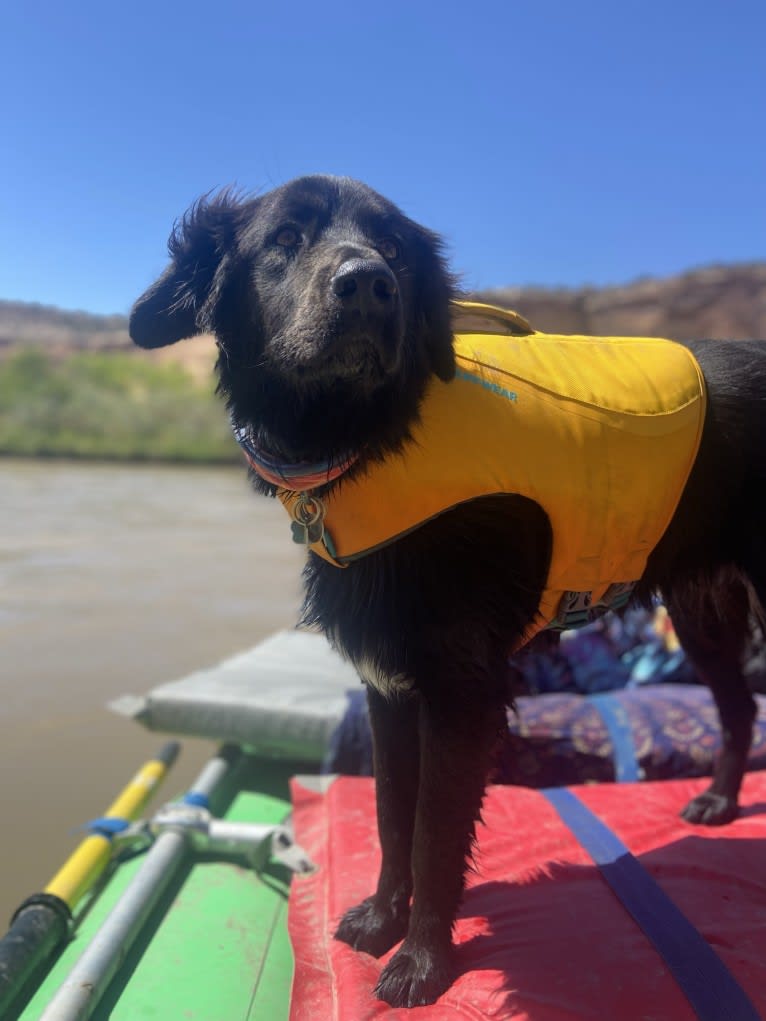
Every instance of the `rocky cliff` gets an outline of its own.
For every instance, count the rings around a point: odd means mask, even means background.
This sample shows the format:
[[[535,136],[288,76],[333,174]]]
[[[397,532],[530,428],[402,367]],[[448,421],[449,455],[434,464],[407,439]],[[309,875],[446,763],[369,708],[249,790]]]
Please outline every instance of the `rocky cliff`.
[[[475,297],[512,307],[524,314],[536,328],[554,332],[617,335],[650,335],[686,339],[701,337],[766,337],[766,263],[707,267],[664,279],[643,279],[621,286],[573,289],[514,287],[476,293]],[[59,357],[75,350],[132,350],[127,331],[127,318],[118,315],[101,316],[17,302],[0,301],[0,356],[21,347],[40,346]],[[173,359],[183,363],[196,375],[208,372],[216,353],[210,338],[198,338],[151,354],[161,360]]]

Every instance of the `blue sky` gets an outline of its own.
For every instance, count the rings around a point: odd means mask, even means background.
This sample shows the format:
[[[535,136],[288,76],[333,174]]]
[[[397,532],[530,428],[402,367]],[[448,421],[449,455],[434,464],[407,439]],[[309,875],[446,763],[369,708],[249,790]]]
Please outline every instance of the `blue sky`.
[[[31,1],[5,5],[0,16],[0,218],[0,297],[103,312],[124,312],[165,264],[165,243],[173,221],[200,194],[231,183],[259,191],[305,172],[329,172],[361,177],[446,238],[452,261],[467,285],[614,283],[708,264],[766,258],[766,5],[763,0],[562,2],[335,2],[240,3],[235,0],[104,3]]]

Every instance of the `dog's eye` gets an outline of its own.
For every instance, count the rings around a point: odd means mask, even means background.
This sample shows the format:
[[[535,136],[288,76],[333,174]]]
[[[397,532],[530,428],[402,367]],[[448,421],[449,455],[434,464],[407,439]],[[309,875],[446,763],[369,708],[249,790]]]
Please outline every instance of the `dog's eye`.
[[[298,246],[302,240],[302,235],[297,229],[291,226],[286,226],[281,228],[275,236],[274,240],[277,245],[284,248],[293,248]]]
[[[398,240],[392,237],[387,237],[380,240],[377,245],[378,250],[386,261],[396,261],[400,256],[400,246]]]

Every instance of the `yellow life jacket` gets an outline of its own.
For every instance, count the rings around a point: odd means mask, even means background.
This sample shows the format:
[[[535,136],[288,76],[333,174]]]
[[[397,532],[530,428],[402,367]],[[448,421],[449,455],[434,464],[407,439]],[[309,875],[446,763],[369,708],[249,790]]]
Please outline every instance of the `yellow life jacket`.
[[[594,610],[624,604],[674,513],[698,450],[706,405],[704,380],[697,362],[686,348],[667,339],[564,336],[534,332],[518,314],[477,303],[459,302],[455,318],[456,378],[447,384],[432,378],[421,408],[421,419],[405,449],[350,480],[342,480],[324,499],[324,535],[309,548],[338,568],[391,542],[460,503],[490,494],[518,494],[536,501],[549,516],[553,537],[550,566],[537,617],[525,640],[544,627],[572,627],[591,618]],[[277,494],[292,516],[301,495],[281,489]]]

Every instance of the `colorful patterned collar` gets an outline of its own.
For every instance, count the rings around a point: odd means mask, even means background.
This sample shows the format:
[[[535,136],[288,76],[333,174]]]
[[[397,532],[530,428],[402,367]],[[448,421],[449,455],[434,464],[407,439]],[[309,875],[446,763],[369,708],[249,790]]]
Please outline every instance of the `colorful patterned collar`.
[[[281,462],[257,444],[249,428],[237,426],[232,420],[233,433],[250,467],[265,481],[275,486],[295,492],[306,492],[330,483],[345,473],[358,459],[358,453],[346,454],[337,459],[315,462]]]

